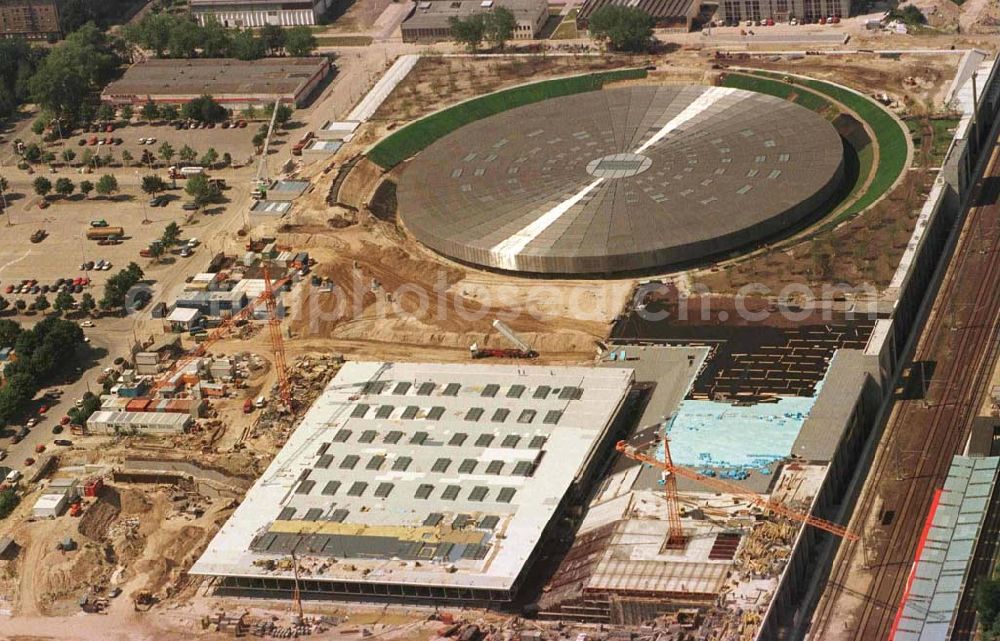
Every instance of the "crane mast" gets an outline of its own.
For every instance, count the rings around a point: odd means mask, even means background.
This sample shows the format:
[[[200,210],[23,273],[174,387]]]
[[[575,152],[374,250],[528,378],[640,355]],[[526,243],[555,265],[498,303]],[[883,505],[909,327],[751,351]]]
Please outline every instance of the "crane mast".
[[[763,509],[850,540],[859,540],[859,536],[836,523],[796,510],[776,501],[770,500],[737,484],[700,474],[682,466],[674,465],[669,454],[669,443],[665,443],[666,461],[661,461],[644,453],[624,441],[619,441],[616,446],[616,450],[629,458],[648,464],[668,472],[667,482],[676,475],[700,482],[704,485],[721,492],[738,496]],[[674,479],[673,497],[667,491],[668,511],[668,519],[672,519],[677,512],[676,491],[676,480]],[[667,539],[680,531],[678,514],[677,525],[669,523],[671,529]]]

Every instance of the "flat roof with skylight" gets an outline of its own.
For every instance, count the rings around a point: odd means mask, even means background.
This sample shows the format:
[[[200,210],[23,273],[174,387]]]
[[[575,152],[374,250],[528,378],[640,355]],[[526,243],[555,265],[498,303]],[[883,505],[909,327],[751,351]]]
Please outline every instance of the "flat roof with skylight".
[[[282,589],[292,574],[287,562],[293,553],[306,577],[303,592],[476,600],[509,600],[514,596],[540,543],[573,484],[589,475],[632,384],[634,375],[630,369],[466,364],[347,363],[325,389],[281,451],[192,569],[192,573],[220,578],[225,589]]]

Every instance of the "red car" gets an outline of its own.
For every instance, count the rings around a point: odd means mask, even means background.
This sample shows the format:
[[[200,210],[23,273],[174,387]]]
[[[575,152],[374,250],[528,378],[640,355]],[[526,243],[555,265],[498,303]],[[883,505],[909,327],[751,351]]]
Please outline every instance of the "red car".
[[[105,129],[105,132],[110,133],[114,131],[114,125],[112,124],[108,124]]]
[[[82,280],[81,284],[84,285],[89,285],[91,281],[89,277],[83,277]]]
[[[39,408],[38,412],[40,415],[44,415],[47,411],[49,406],[45,405],[41,405]]]
[[[12,285],[8,285],[5,289],[5,291],[8,295],[9,294],[13,293],[14,290],[14,286]]]
[[[66,425],[70,423],[71,419],[69,416],[64,415],[60,420],[60,425]]]
[[[77,277],[72,280],[74,286],[81,285],[83,284],[83,280],[82,277]]]

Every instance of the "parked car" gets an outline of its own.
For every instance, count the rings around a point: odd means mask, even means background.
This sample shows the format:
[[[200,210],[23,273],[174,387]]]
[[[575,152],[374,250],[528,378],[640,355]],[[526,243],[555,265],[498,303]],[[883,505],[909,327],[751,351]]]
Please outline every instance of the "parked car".
[[[71,446],[73,445],[72,441],[65,439],[56,439],[54,442],[55,445],[62,446]]]
[[[182,209],[186,211],[195,211],[199,209],[199,207],[196,203],[192,202],[187,202],[182,205]]]

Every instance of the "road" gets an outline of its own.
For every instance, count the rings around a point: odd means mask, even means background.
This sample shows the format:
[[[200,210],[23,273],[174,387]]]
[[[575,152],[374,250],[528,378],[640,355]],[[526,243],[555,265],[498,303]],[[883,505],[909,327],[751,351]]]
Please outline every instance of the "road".
[[[901,600],[934,490],[942,486],[953,455],[962,452],[971,422],[981,405],[997,357],[1000,322],[1000,251],[996,245],[1000,234],[1000,163],[995,149],[986,171],[986,178],[979,184],[940,291],[918,343],[914,360],[935,364],[925,399],[896,401],[849,527],[864,534],[859,542],[843,542],[812,622],[808,639],[832,641],[888,639]],[[882,519],[891,510],[895,515]]]

